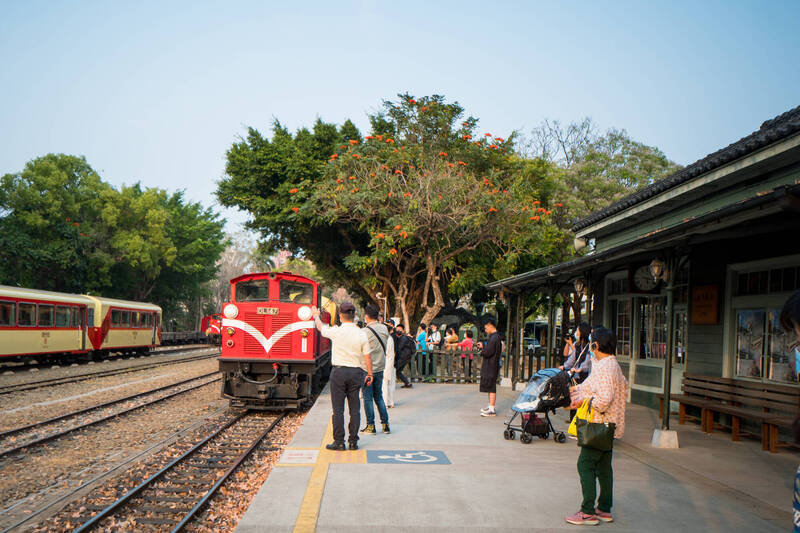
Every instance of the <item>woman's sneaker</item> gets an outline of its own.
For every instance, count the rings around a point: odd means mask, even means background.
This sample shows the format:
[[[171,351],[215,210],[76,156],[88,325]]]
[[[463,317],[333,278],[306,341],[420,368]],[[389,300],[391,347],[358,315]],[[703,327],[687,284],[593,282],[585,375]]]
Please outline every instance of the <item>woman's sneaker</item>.
[[[485,410],[481,410],[481,416],[485,417],[496,416],[496,412],[494,408],[495,407],[490,407]]]
[[[597,515],[590,515],[579,511],[571,516],[565,517],[565,521],[571,524],[576,525],[597,525],[599,522]]]
[[[595,513],[598,519],[599,520],[603,522],[609,522],[609,523],[614,521],[612,514],[610,512],[606,512],[602,511],[597,508],[595,508]]]

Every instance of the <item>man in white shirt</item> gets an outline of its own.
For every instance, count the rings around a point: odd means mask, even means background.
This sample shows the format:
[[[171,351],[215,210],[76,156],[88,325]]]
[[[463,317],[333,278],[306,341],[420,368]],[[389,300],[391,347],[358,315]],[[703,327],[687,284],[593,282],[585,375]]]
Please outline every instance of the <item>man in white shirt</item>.
[[[320,321],[320,310],[312,306],[312,312],[317,328],[323,336],[331,340],[332,369],[330,379],[332,407],[333,442],[325,447],[331,450],[345,450],[344,403],[346,398],[350,416],[348,431],[349,449],[357,450],[358,433],[360,422],[360,409],[359,392],[363,384],[371,385],[373,381],[372,364],[370,353],[370,345],[365,332],[354,324],[355,308],[351,302],[345,302],[339,307],[340,326],[329,326]]]

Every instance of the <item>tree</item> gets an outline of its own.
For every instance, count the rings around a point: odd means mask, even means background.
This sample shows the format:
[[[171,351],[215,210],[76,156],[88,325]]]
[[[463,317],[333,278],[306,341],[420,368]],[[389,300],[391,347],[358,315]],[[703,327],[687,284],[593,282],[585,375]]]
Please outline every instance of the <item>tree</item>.
[[[83,157],[70,156],[62,154],[49,154],[26,163],[24,171],[0,177],[0,283],[68,292],[83,292],[100,287],[92,272],[107,270],[112,260],[105,251],[99,248],[95,230],[102,226],[101,210],[104,199],[113,189],[104,183]]]
[[[216,213],[197,204],[185,201],[181,192],[170,194],[160,189],[144,189],[138,184],[116,189],[105,183],[83,158],[61,154],[49,154],[29,162],[21,173],[4,175],[0,181],[0,283],[60,291],[97,294],[139,301],[150,300],[162,306],[166,315],[184,308],[194,309],[205,290],[203,285],[215,275],[217,258],[224,247],[223,222]]]

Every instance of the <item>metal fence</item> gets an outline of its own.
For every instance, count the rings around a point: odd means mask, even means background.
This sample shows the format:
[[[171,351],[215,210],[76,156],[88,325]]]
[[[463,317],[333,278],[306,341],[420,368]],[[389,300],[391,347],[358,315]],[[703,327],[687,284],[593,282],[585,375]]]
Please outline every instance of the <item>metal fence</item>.
[[[413,359],[408,366],[402,369],[403,373],[413,381],[421,381],[439,383],[477,383],[480,379],[480,369],[482,361],[479,350],[470,351],[458,350],[436,349],[432,350],[417,350]],[[546,354],[544,349],[527,350],[518,358],[509,357],[505,352],[501,354],[502,365],[499,373],[499,377],[509,378],[516,382],[527,382],[539,370],[545,368]],[[560,358],[553,357],[554,365]]]

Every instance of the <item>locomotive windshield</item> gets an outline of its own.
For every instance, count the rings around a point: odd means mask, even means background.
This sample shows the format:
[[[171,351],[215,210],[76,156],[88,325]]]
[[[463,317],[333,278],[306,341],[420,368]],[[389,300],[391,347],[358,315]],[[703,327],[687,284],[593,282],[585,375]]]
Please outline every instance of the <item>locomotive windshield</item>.
[[[313,288],[310,284],[293,281],[281,280],[279,288],[279,298],[281,302],[288,302],[300,304],[313,304]]]
[[[263,279],[257,280],[243,281],[236,284],[236,301],[241,302],[248,302],[269,301],[269,280]]]

